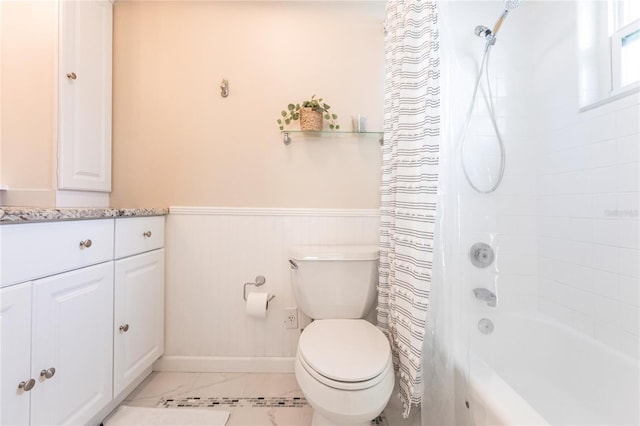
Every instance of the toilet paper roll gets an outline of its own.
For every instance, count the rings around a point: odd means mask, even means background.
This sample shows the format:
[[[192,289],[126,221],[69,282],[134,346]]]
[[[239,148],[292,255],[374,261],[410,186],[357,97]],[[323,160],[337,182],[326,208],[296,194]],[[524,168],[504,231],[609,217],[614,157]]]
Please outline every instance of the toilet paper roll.
[[[247,298],[246,309],[247,315],[256,318],[265,318],[266,316],[267,307],[268,293],[261,293],[253,292],[248,294]]]

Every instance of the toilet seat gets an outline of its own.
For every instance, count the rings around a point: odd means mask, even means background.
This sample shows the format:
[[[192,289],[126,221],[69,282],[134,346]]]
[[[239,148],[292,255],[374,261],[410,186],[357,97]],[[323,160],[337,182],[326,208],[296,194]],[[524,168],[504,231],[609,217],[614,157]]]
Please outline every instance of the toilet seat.
[[[326,385],[337,389],[348,390],[356,390],[365,389],[376,385],[383,379],[389,370],[393,368],[390,347],[387,339],[379,329],[367,321],[357,319],[330,319],[326,320],[317,320],[307,326],[301,335],[298,347],[298,358],[305,370],[317,380]]]
[[[319,373],[309,366],[298,351],[297,359],[307,373],[320,383],[327,386],[338,390],[351,391],[363,390],[374,387],[384,380],[388,371],[393,369],[393,364],[390,358],[388,364],[381,374],[369,380],[363,381],[353,382],[339,381],[331,379]]]

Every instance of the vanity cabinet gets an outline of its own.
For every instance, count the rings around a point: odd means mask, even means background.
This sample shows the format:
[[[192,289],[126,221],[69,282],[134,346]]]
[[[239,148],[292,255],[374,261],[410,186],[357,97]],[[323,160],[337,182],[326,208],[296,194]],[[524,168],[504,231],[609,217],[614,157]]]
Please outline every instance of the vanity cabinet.
[[[164,217],[159,217],[143,218],[121,218],[116,220],[114,331],[114,396],[118,394],[136,379],[162,355],[164,348],[164,248]]]
[[[22,224],[0,225],[0,237],[2,253],[0,257],[0,280],[2,287],[43,277],[107,261],[113,260],[114,234],[114,225],[113,220],[84,220],[86,221],[53,222]]]
[[[90,420],[95,413],[111,400],[112,394],[111,371],[112,365],[113,271],[112,261],[5,288],[0,291],[2,306],[0,317],[2,329],[2,386],[0,423],[21,425],[82,424]]]
[[[59,144],[58,187],[62,189],[100,191],[109,192],[111,188],[111,136],[112,94],[112,3],[108,0],[79,1],[60,1],[59,58],[58,85],[59,89]]]
[[[164,306],[164,216],[124,219],[108,219],[42,223],[0,225],[1,256],[0,321],[0,425],[30,425],[88,424],[136,380],[149,371],[152,364],[163,352]],[[124,231],[136,232],[129,237],[133,241],[139,240],[135,250],[130,249],[131,242],[121,245],[121,252],[131,254],[115,260],[114,251],[118,243],[113,239]]]
[[[113,261],[33,281],[32,306],[32,360],[31,375],[38,382],[31,393],[31,425],[86,424],[112,397],[112,332],[113,310]]]
[[[36,378],[31,373],[31,365],[30,361],[31,351],[31,282],[21,284],[6,288],[0,290],[0,348],[1,352],[0,361],[0,425],[22,425],[29,424],[30,408],[30,392],[36,383]]]

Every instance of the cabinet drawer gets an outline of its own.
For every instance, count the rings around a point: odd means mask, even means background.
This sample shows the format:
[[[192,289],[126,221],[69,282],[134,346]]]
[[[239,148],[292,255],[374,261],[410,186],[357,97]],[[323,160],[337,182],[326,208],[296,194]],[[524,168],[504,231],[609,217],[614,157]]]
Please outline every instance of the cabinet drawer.
[[[110,260],[113,258],[114,236],[114,219],[98,220],[2,225],[0,227],[1,254],[0,259],[0,282],[2,287]]]
[[[164,216],[154,216],[150,217],[122,218],[115,219],[115,241],[115,258],[117,259],[144,252],[160,248],[164,246]]]

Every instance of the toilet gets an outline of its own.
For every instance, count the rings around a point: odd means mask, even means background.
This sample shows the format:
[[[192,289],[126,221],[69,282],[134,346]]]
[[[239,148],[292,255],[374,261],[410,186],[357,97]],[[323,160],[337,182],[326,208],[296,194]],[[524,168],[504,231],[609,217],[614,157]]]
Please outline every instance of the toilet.
[[[383,333],[375,326],[364,319],[376,303],[379,252],[376,246],[295,246],[288,251],[294,293],[299,309],[313,320],[300,335],[295,364],[295,375],[301,390],[314,411],[312,421],[312,426],[339,425],[368,425],[382,412],[389,400],[394,386],[394,372],[389,342]]]

